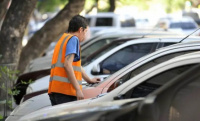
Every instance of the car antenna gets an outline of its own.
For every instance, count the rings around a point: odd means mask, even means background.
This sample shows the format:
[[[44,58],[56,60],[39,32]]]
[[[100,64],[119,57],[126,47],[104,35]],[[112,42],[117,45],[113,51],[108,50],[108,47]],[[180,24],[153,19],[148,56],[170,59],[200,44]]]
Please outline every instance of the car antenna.
[[[197,29],[193,32],[185,37],[178,42],[180,43],[187,38],[200,29],[199,27],[198,29]]]

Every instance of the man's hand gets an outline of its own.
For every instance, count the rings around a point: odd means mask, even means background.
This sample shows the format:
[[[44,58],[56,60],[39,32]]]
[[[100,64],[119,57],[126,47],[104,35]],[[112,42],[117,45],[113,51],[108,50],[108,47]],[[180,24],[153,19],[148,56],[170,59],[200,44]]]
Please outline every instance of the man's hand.
[[[81,90],[77,90],[79,91],[76,91],[76,94],[77,100],[83,100],[84,98],[84,96]]]
[[[92,79],[91,82],[92,83],[99,83],[101,81],[100,78],[96,78],[96,77]]]

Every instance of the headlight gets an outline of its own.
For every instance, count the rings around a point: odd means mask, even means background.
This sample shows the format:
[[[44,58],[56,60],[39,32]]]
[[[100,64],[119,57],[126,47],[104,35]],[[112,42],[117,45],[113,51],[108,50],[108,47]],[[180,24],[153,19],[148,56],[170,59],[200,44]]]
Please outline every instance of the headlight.
[[[26,91],[26,94],[32,93],[33,91],[33,90],[29,85]]]

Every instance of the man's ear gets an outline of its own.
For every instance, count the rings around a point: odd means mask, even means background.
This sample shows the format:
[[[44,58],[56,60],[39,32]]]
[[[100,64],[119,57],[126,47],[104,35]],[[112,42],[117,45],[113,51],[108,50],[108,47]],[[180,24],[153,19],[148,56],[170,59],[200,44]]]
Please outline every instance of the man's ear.
[[[78,30],[79,33],[81,33],[83,29],[83,27],[80,27]]]

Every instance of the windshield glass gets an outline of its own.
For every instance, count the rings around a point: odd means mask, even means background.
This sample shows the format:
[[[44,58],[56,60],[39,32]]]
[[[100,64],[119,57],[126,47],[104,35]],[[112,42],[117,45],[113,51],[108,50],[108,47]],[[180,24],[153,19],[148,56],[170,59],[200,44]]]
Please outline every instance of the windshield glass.
[[[81,58],[83,59],[87,57],[102,47],[112,42],[115,38],[106,38],[108,39],[104,39],[98,40],[98,41],[93,43],[86,48],[82,50],[81,51]]]
[[[113,43],[112,45],[107,47],[107,48],[103,49],[98,53],[94,53],[96,54],[90,57],[86,58],[85,57],[82,61],[82,64],[85,66],[90,63],[92,62],[107,52],[119,45],[121,43]],[[102,46],[102,48],[103,48],[103,47]],[[91,55],[92,55],[92,54],[91,53]]]

